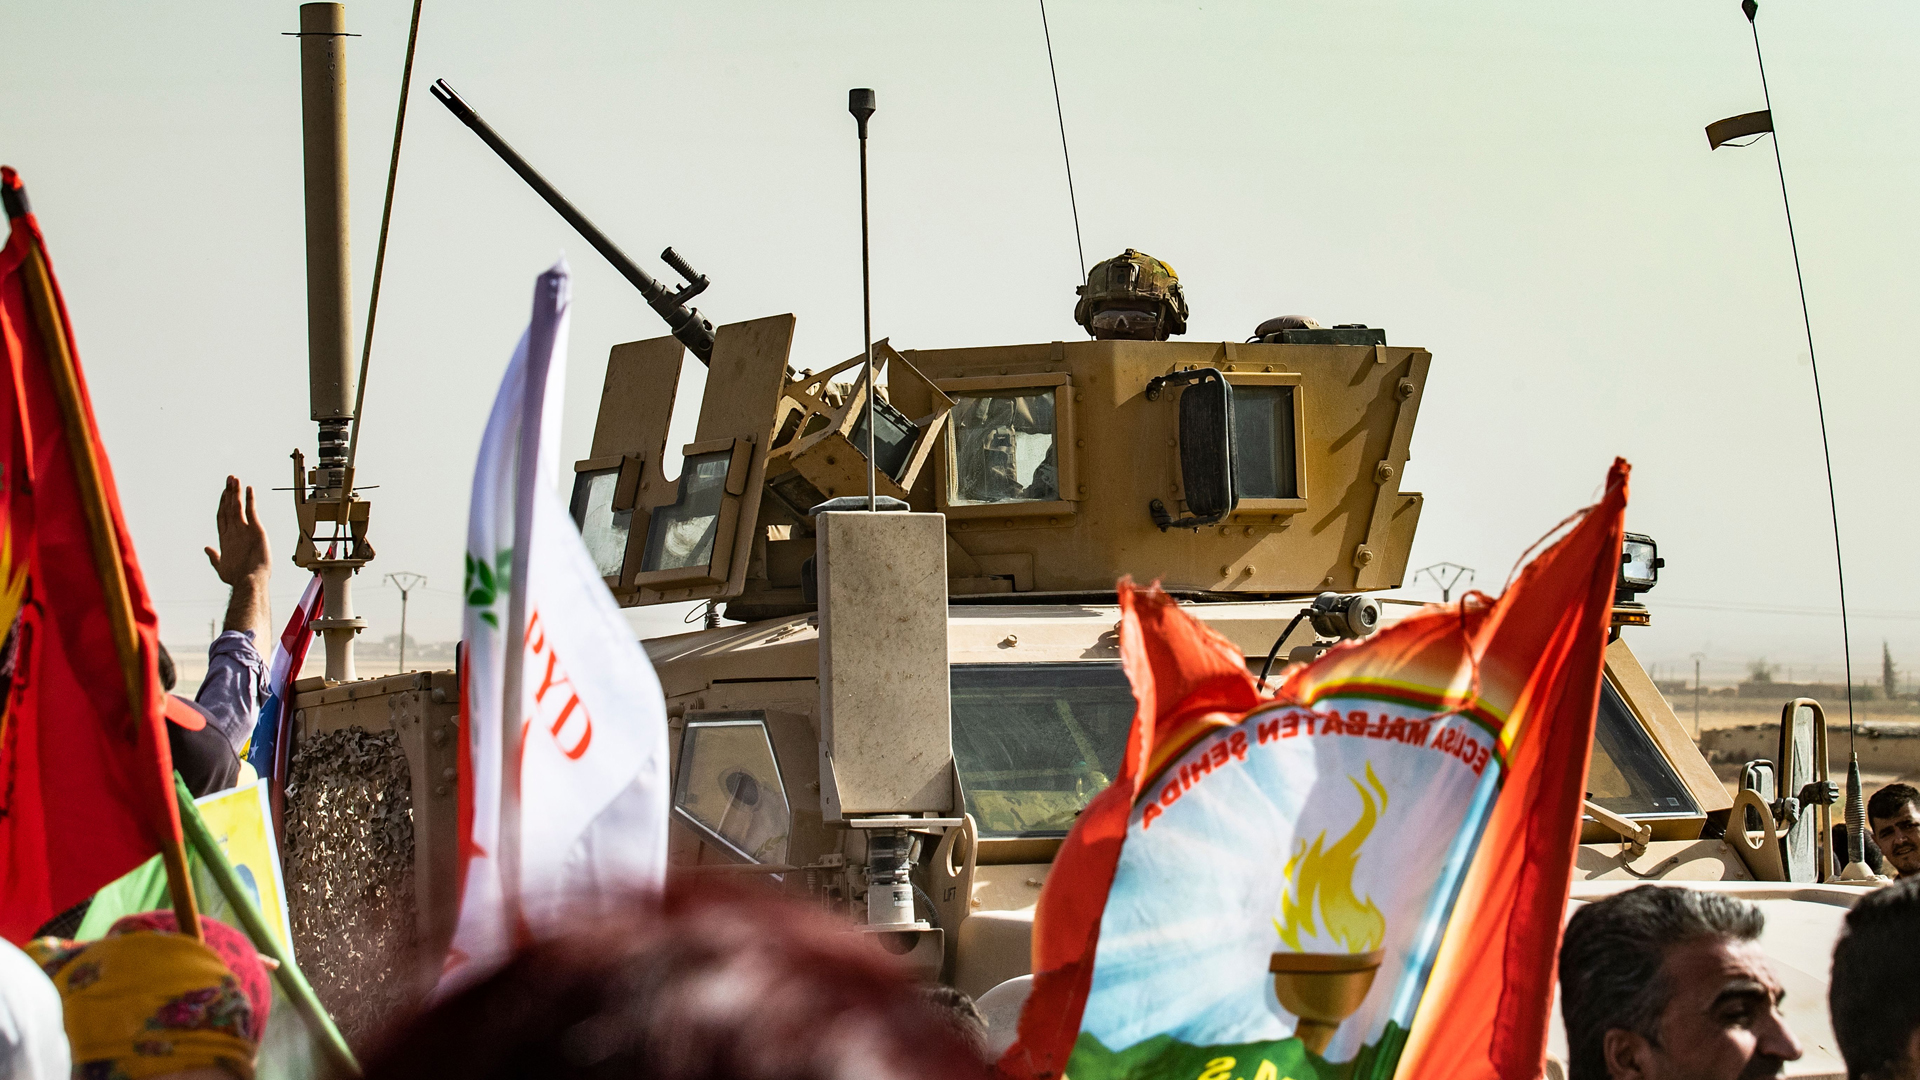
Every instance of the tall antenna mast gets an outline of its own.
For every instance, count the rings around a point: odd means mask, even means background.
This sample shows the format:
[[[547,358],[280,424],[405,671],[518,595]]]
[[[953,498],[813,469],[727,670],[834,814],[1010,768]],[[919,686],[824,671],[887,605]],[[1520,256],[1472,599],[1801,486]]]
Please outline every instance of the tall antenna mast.
[[[865,452],[868,466],[867,511],[877,511],[874,412],[873,403],[876,392],[872,344],[867,149],[868,121],[876,110],[874,91],[868,87],[849,90],[849,110],[857,122],[860,168],[862,271],[865,365],[865,396],[864,403],[866,434]]]
[[[1038,0],[1040,9],[1056,105],[1056,114],[1059,125],[1066,173],[1083,285],[1087,283],[1087,272],[1071,169],[1071,165],[1057,75],[1044,0]]]
[[[1803,328],[1808,347],[1829,494],[1830,516],[1834,541],[1837,580],[1843,625],[1843,651],[1846,681],[1850,750],[1855,728],[1851,673],[1850,639],[1841,540],[1829,439],[1808,304],[1776,127],[1772,141],[1803,319]],[[1743,0],[1742,9],[1750,24],[1765,104],[1771,121],[1771,104],[1756,20],[1758,4],[1755,0]]]
[[[1861,795],[1857,753],[1854,749],[1855,727],[1850,640],[1842,547],[1830,445],[1806,292],[1777,132],[1771,117],[1771,102],[1757,26],[1757,0],[1742,0],[1741,9],[1750,25],[1766,111],[1762,116],[1747,115],[1726,120],[1709,127],[1710,146],[1716,148],[1728,139],[1745,134],[1771,134],[1801,309],[1815,396],[1827,483],[1842,626],[1845,689],[1847,702],[1850,763],[1847,794],[1848,862],[1840,877],[1872,877],[1864,862],[1864,811],[1860,809]]]

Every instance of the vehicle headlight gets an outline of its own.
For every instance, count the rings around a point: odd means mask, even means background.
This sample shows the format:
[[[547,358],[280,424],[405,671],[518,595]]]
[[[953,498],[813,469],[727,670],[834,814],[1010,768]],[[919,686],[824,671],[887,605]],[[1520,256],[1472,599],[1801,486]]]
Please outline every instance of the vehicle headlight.
[[[1373,597],[1357,594],[1345,595],[1329,592],[1320,594],[1310,606],[1309,612],[1312,625],[1319,636],[1350,640],[1370,635],[1380,626],[1381,608],[1379,601]]]
[[[1659,571],[1664,565],[1664,560],[1658,556],[1656,542],[1650,537],[1643,534],[1625,533],[1616,590],[1616,600],[1629,601],[1636,595],[1651,590],[1658,582]]]

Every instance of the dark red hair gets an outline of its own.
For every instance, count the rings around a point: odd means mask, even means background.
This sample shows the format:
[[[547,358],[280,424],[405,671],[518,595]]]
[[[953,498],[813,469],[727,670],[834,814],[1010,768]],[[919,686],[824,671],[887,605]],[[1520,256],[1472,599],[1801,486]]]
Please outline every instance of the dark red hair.
[[[437,1075],[483,1080],[642,1077],[664,1080],[871,1080],[914,1077],[930,1080],[983,1080],[987,1069],[890,956],[850,925],[768,892],[697,882],[678,882],[658,897],[635,898],[518,953],[506,966],[399,1026],[369,1063],[366,1080],[408,1080]]]

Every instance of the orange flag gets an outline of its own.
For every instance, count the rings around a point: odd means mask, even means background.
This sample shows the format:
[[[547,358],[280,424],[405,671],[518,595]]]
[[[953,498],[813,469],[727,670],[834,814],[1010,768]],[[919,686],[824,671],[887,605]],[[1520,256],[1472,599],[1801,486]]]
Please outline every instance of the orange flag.
[[[1034,986],[999,1072],[1017,1080],[1384,1080],[1398,1076],[1533,1080],[1542,1064],[1559,930],[1573,863],[1622,535],[1628,466],[1616,460],[1603,495],[1558,542],[1526,566],[1497,601],[1476,593],[1454,605],[1430,607],[1293,671],[1272,699],[1260,698],[1241,652],[1160,593],[1120,583],[1122,656],[1138,705],[1119,777],[1084,809],[1058,855],[1038,903],[1033,934]]]

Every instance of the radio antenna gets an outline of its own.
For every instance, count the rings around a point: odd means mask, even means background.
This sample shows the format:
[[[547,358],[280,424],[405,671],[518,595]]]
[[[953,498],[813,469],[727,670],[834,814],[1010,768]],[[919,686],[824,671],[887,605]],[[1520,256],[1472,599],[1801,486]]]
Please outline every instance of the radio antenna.
[[[861,231],[864,345],[865,355],[865,384],[864,417],[866,429],[865,450],[868,465],[867,511],[877,511],[875,450],[874,397],[876,392],[872,345],[867,151],[868,121],[876,110],[874,90],[867,88],[856,88],[849,91],[849,112],[856,118],[859,147],[861,211]]]
[[[1045,0],[1039,0],[1039,5],[1056,103],[1056,115],[1058,120],[1076,239],[1076,244],[1084,287],[1087,281],[1087,272],[1080,224],[1077,212],[1077,200],[1075,196],[1067,138],[1064,126],[1064,116],[1060,95],[1056,67],[1051,43],[1050,30],[1045,10]]]
[[[1842,624],[1850,752],[1853,748],[1855,728],[1851,671],[1850,638],[1840,530],[1838,521],[1833,468],[1807,299],[1776,128],[1772,140],[1799,295],[1822,442],[1823,458],[1826,472]],[[1749,22],[1755,47],[1757,64],[1771,128],[1771,104],[1755,17],[1758,6],[1756,0],[1743,0],[1742,9]]]
[[[1838,876],[1843,880],[1870,877],[1871,873],[1864,864],[1865,823],[1855,738],[1857,729],[1853,705],[1854,690],[1851,671],[1850,627],[1845,588],[1843,554],[1830,446],[1809,309],[1777,131],[1772,119],[1771,102],[1757,26],[1758,0],[1742,0],[1741,9],[1751,28],[1766,112],[1724,120],[1708,128],[1710,147],[1716,148],[1730,139],[1749,134],[1771,134],[1786,223],[1797,284],[1820,431],[1827,483],[1841,618],[1850,759],[1846,811],[1848,839],[1847,864]],[[1823,876],[1832,868],[1821,867]]]

